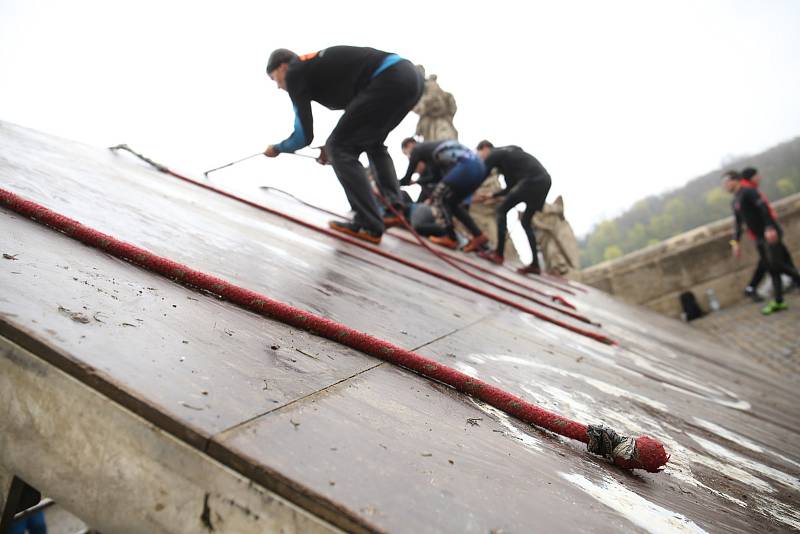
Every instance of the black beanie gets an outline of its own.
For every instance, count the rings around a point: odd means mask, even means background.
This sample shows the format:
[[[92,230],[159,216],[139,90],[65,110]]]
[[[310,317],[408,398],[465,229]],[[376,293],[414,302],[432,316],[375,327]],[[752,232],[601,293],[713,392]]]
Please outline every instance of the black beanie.
[[[749,180],[758,173],[757,169],[753,167],[747,167],[742,170],[740,174],[743,179]]]
[[[297,58],[297,54],[287,49],[281,48],[275,50],[270,54],[266,70],[268,75],[269,74],[285,63],[288,63]]]

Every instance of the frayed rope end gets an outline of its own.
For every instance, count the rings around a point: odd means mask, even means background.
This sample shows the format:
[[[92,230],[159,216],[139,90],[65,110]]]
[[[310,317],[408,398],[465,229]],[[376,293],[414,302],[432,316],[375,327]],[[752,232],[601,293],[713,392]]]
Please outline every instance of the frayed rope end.
[[[612,460],[616,465],[625,469],[641,469],[655,473],[660,472],[669,460],[669,456],[660,442],[648,436],[641,436],[636,438],[621,436],[611,429],[600,425],[590,425],[587,430],[588,442],[587,447],[590,452],[603,456]]]
[[[618,456],[614,457],[614,464],[626,469],[643,469],[649,472],[657,473],[663,470],[663,466],[668,462],[670,457],[666,452],[663,445],[658,441],[648,436],[641,436],[635,439],[635,446],[633,455],[629,458]]]

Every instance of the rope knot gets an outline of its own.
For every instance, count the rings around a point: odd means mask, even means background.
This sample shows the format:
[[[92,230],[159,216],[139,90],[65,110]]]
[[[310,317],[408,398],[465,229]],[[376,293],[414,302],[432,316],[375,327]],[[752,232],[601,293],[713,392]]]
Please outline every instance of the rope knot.
[[[612,460],[618,455],[627,460],[631,459],[635,449],[635,439],[619,435],[613,429],[600,425],[589,425],[587,429],[587,434],[589,438],[587,446],[588,451],[592,453]]]
[[[611,429],[602,425],[588,425],[587,434],[588,439],[587,448],[589,452],[602,456],[611,460],[618,466],[628,469],[640,468],[652,472],[659,472],[669,459],[662,444],[646,435],[638,438],[623,436]]]

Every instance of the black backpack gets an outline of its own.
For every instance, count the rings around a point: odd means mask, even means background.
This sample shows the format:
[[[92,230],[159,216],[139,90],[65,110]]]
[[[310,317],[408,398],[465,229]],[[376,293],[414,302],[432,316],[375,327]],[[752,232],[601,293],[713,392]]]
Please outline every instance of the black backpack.
[[[687,321],[691,321],[698,318],[702,317],[704,314],[698,303],[694,294],[690,291],[687,291],[680,294],[680,302]]]

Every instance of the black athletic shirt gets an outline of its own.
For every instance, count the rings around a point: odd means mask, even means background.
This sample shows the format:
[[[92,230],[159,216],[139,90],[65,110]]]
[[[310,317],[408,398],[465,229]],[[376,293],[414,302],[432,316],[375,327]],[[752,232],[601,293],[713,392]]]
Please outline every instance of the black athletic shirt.
[[[454,140],[440,140],[417,143],[409,156],[409,165],[404,176],[400,181],[400,185],[410,185],[411,176],[415,173],[418,162],[425,162],[426,170],[417,183],[422,183],[438,181],[457,163],[465,158],[475,157],[474,153],[469,148]]]
[[[334,46],[320,51],[300,56],[290,63],[286,75],[286,87],[293,104],[295,112],[294,132],[290,137],[274,147],[281,152],[292,152],[311,143],[313,136],[313,118],[310,104],[312,100],[330,109],[336,110],[344,109],[359,92],[366,87],[382,66],[387,67],[384,63],[400,60],[399,56],[368,47]]]
[[[496,197],[506,195],[513,186],[523,179],[536,177],[547,172],[540,162],[533,156],[529,154],[516,145],[493,148],[488,156],[484,161],[487,176],[490,174],[493,168],[497,168],[501,174],[505,177],[506,184],[506,188],[493,194]]]
[[[742,231],[742,223],[743,221],[758,239],[763,238],[765,229],[772,227],[778,229],[778,225],[771,215],[769,207],[757,190],[749,187],[741,187],[734,196],[732,204],[735,219],[734,226],[734,239],[738,241],[740,239]]]

